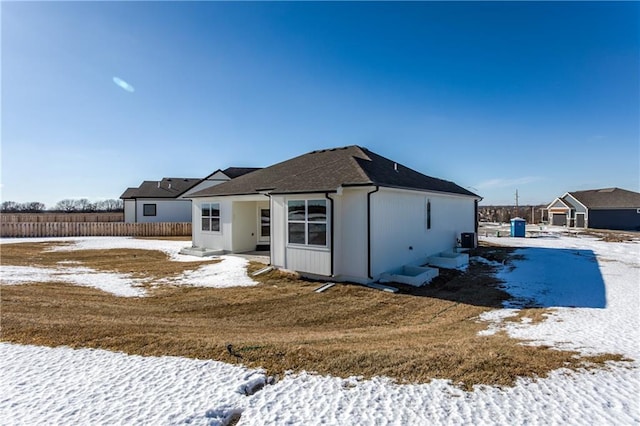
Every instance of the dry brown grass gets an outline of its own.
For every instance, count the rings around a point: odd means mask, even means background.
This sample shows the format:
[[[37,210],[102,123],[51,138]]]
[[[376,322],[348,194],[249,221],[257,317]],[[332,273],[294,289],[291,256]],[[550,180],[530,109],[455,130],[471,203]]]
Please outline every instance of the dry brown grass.
[[[190,236],[164,236],[145,237],[141,236],[139,237],[135,237],[135,239],[150,240],[159,240],[178,241],[192,241],[192,237]]]
[[[188,262],[176,262],[170,261],[166,253],[154,250],[128,249],[81,250],[67,251],[51,251],[52,247],[64,245],[60,243],[22,243],[16,244],[1,245],[0,259],[3,265],[46,267],[67,266],[83,266],[105,272],[115,272],[129,274],[135,278],[154,280],[176,276],[190,270],[194,270],[204,264],[218,262],[218,260],[211,260]],[[66,265],[65,262],[74,262]]]
[[[536,324],[544,322],[551,313],[552,313],[552,309],[546,308],[525,308],[519,310],[515,316],[505,318],[505,321],[519,323],[526,319],[532,323]]]
[[[498,289],[490,267],[479,265],[465,273],[450,272],[428,287],[417,289],[402,287],[402,293],[391,294],[354,285],[340,284],[320,294],[312,292],[320,283],[301,280],[294,276],[274,271],[259,276],[260,284],[249,288],[171,288],[147,298],[119,298],[93,289],[60,284],[40,284],[2,287],[2,339],[16,343],[55,346],[92,347],[143,355],[172,355],[243,363],[248,366],[266,368],[270,374],[304,370],[339,376],[387,376],[402,382],[427,382],[435,378],[449,379],[467,389],[476,384],[510,386],[519,377],[545,377],[550,371],[563,367],[574,368],[604,364],[608,360],[623,360],[617,355],[578,358],[575,353],[525,345],[503,334],[477,336],[487,325],[477,321],[478,315],[499,305],[507,295]],[[140,257],[128,256],[128,262],[110,261],[125,270],[140,270]],[[58,253],[34,253],[35,247],[31,247],[32,253],[42,263],[60,260]],[[62,252],[67,260],[82,259],[83,252]],[[243,358],[237,358],[226,351],[227,343]],[[479,249],[498,256],[496,248]],[[249,269],[256,270],[264,265],[252,263]],[[508,257],[508,249],[499,256]]]
[[[603,241],[608,242],[627,242],[636,241],[640,239],[640,232],[636,231],[603,230],[597,229],[588,229],[580,233],[582,235],[586,235],[594,237],[599,238]]]

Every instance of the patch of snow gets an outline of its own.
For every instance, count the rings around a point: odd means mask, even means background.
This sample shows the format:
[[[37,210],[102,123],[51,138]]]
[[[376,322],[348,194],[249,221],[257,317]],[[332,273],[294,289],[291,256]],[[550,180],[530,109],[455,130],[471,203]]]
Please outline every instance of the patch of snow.
[[[98,250],[109,249],[131,249],[154,250],[161,251],[167,254],[172,261],[187,262],[200,262],[208,259],[206,259],[178,254],[180,250],[185,247],[192,244],[188,241],[161,240],[145,239],[140,239],[129,237],[83,237],[71,240],[73,244],[54,247],[52,251]]]
[[[509,318],[517,315],[518,311],[517,309],[499,309],[485,312],[480,315],[479,318],[482,321],[488,322],[489,324],[488,328],[479,332],[478,335],[485,336],[493,335],[500,331],[504,328],[503,323],[506,318]]]
[[[522,238],[518,239],[482,238],[490,243],[521,247],[515,252],[525,258],[512,261],[513,268],[504,268],[498,275],[504,282],[504,289],[515,297],[517,302],[528,301],[542,307],[553,308],[551,313],[544,322],[532,324],[506,322],[500,325],[512,337],[569,350],[577,350],[585,354],[612,353],[622,354],[635,360],[640,360],[640,316],[637,311],[640,304],[640,245],[636,242],[612,243],[588,237],[572,237],[562,236],[556,239]],[[514,307],[513,301],[506,307]]]
[[[490,266],[499,267],[503,266],[503,264],[499,262],[495,261],[492,261],[480,256],[474,256],[469,259],[473,262],[485,264]]]
[[[3,424],[147,424],[169,424],[224,425],[236,414],[241,413],[246,404],[246,396],[237,390],[265,379],[264,372],[214,361],[194,360],[176,357],[143,357],[90,349],[51,348],[0,343],[1,392],[0,397],[0,415]]]
[[[640,414],[637,399],[640,381],[637,369],[613,366],[609,369],[586,372],[554,371],[547,378],[535,380],[519,379],[515,387],[505,388],[476,386],[473,392],[464,392],[445,380],[434,380],[427,384],[401,386],[386,378],[367,379],[326,377],[305,373],[287,376],[276,384],[251,392],[267,381],[263,371],[228,365],[220,362],[195,360],[173,357],[142,357],[89,349],[49,348],[0,343],[0,367],[3,373],[1,377],[0,416],[5,424],[35,424],[45,419],[52,424],[169,424],[220,425],[241,412],[240,425],[269,424],[522,424],[639,424]]]
[[[58,268],[48,268],[13,266],[3,266],[0,272],[0,280],[4,286],[40,282],[61,282],[96,288],[122,297],[139,297],[148,294],[140,285],[146,280],[133,278],[127,274],[99,272],[87,267],[66,267],[70,264],[77,263],[73,261],[61,261]],[[155,240],[142,240],[126,237],[78,237],[69,239],[57,238],[25,239],[3,239],[1,244],[23,242],[69,242],[73,244],[52,247],[51,251],[65,251],[124,248],[150,250],[158,250],[169,254],[170,261],[191,262],[203,262],[214,258],[197,258],[178,254],[179,250],[185,245],[185,241]],[[246,268],[248,263],[246,259],[234,256],[219,256],[220,262],[213,264],[205,264],[192,271],[187,271],[177,277],[154,281],[151,285],[170,285],[220,288],[258,285],[247,275]]]
[[[187,271],[175,278],[168,280],[162,280],[162,282],[179,285],[205,287],[212,287],[219,288],[245,286],[254,286],[259,284],[247,275],[246,268],[248,261],[242,257],[224,255],[219,257],[222,261],[218,263],[204,265],[197,269],[192,271]]]
[[[518,313],[518,309],[499,309],[481,315],[489,325],[488,333],[504,330],[514,337],[588,353],[619,353],[632,358],[633,362],[609,363],[608,368],[589,371],[558,370],[541,379],[519,379],[514,387],[505,388],[476,386],[473,392],[464,392],[446,380],[434,380],[427,384],[399,385],[386,378],[362,379],[325,377],[306,373],[290,374],[275,384],[256,391],[266,380],[263,372],[216,362],[167,357],[149,358],[92,350],[56,349],[0,343],[0,416],[5,424],[30,424],[44,422],[58,424],[138,423],[151,424],[224,424],[241,412],[240,425],[273,424],[599,424],[640,425],[640,405],[637,397],[640,393],[640,319],[638,314],[640,278],[640,246],[636,243],[608,243],[589,238],[561,237],[554,238],[489,239],[494,243],[517,246],[523,258],[500,272],[506,290],[539,305],[553,308],[549,319],[540,324],[525,320],[515,323],[504,320]],[[587,282],[587,296],[575,290]]]
[[[515,387],[507,388],[476,386],[474,392],[465,392],[453,386],[447,380],[434,380],[428,384],[414,385],[398,385],[385,378],[359,381],[329,377],[322,377],[304,373],[287,377],[274,385],[266,387],[250,398],[239,425],[268,424],[342,425],[347,424],[395,424],[399,425],[466,424],[501,425],[518,424],[566,424],[570,425],[599,424],[634,425],[640,421],[637,393],[640,387],[640,379],[636,370],[621,367],[608,370],[586,372],[554,371],[546,378],[537,380],[519,379]]]
[[[0,244],[35,243],[66,243],[67,245],[60,246],[52,248],[52,251],[98,250],[109,249],[130,249],[157,250],[168,254],[172,261],[187,262],[197,262],[206,261],[208,258],[199,258],[192,256],[180,255],[179,251],[183,248],[191,245],[191,241],[140,239],[132,237],[48,237],[46,238],[4,238],[0,239]]]
[[[139,286],[142,280],[130,278],[127,274],[99,272],[90,268],[82,267],[71,267],[47,268],[4,265],[0,269],[0,282],[4,285],[15,285],[39,282],[62,282],[82,286],[96,288],[114,295],[124,297],[140,297],[145,295],[144,289]]]

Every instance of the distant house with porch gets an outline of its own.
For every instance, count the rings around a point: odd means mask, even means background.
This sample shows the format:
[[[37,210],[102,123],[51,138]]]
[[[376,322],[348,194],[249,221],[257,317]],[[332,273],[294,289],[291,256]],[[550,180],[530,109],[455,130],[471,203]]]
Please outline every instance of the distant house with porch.
[[[296,271],[315,278],[365,283],[377,280],[382,273],[407,264],[417,263],[436,253],[454,248],[462,233],[477,233],[477,203],[482,198],[452,182],[427,176],[359,146],[314,151],[197,192],[190,193],[193,204],[192,250],[214,254],[248,252],[263,247],[269,250],[271,265],[281,269]]]
[[[191,222],[191,200],[187,197],[192,193],[214,186],[258,169],[248,168],[231,167],[224,170],[217,170],[205,178],[164,178],[159,181],[144,181],[138,188],[129,188],[120,196],[124,204],[124,217],[126,223],[171,222]]]
[[[621,230],[640,230],[640,193],[614,187],[590,190],[569,192],[557,198],[547,206],[549,221],[551,225],[575,228],[587,228]]]

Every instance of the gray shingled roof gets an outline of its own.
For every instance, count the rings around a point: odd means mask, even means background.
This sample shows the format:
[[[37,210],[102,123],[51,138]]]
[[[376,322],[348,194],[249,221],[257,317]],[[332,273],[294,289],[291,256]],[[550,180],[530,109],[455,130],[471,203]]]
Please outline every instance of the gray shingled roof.
[[[145,198],[175,198],[199,183],[203,179],[197,178],[164,178],[160,181],[145,181],[137,188],[129,188],[119,197],[122,199]]]
[[[222,171],[223,173],[231,179],[233,179],[251,172],[258,170],[260,170],[260,168],[238,167],[230,167]]]
[[[473,196],[477,195],[451,182],[427,176],[358,146],[346,147],[314,151],[245,175],[219,185],[196,192],[190,197],[219,196],[253,194],[265,191],[276,194],[283,193],[325,192],[334,191],[341,186],[377,185],[387,187],[435,191]]]
[[[186,192],[207,178],[164,178],[160,181],[145,181],[137,188],[129,188],[119,197],[122,199],[148,198],[175,198]],[[259,170],[259,168],[237,167],[230,167],[224,170],[218,170],[211,175],[219,171],[223,173],[231,179]]]
[[[138,190],[138,188],[130,187],[125,190],[125,192],[119,197],[122,199],[129,199],[134,198],[135,195]]]
[[[579,201],[589,209],[626,208],[640,208],[640,193],[617,188],[604,188],[599,189],[571,192],[568,193]]]

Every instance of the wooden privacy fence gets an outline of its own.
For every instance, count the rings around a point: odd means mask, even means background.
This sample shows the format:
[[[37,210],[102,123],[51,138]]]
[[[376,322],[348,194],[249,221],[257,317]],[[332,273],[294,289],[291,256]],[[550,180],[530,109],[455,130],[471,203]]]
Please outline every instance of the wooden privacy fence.
[[[11,237],[59,237],[82,236],[143,236],[147,237],[162,236],[191,236],[191,222],[183,223],[128,223],[106,222],[73,222],[21,223],[2,222],[0,226],[0,236],[4,238]]]
[[[124,213],[120,212],[100,212],[98,213],[4,213],[0,215],[0,220],[2,223],[29,222],[27,223],[39,222],[43,223],[47,222],[124,222]]]

